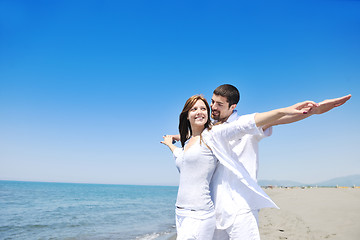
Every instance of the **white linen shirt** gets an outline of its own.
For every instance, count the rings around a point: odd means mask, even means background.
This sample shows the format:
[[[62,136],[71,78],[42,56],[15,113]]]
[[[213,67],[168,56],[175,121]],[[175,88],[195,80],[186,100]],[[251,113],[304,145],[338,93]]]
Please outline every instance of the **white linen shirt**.
[[[255,114],[245,115],[237,117],[235,112],[229,120],[232,122],[214,126],[210,131],[206,129],[203,133],[204,140],[209,146],[221,164],[219,164],[213,176],[211,183],[211,193],[215,205],[216,223],[218,229],[225,229],[232,225],[237,214],[243,213],[266,207],[273,207],[278,208],[276,205],[257,183],[256,177],[257,173],[257,142],[265,136],[264,131],[256,126],[254,118]],[[237,160],[241,157],[241,161]]]
[[[233,151],[234,151],[237,156],[238,161],[242,163],[252,178],[257,181],[258,170],[259,164],[259,156],[258,147],[259,143],[263,138],[268,137],[272,135],[272,126],[263,131],[262,127],[258,127],[258,134],[247,134],[239,139],[233,140],[229,142]],[[235,109],[233,112],[224,124],[232,122],[238,119],[239,117]]]

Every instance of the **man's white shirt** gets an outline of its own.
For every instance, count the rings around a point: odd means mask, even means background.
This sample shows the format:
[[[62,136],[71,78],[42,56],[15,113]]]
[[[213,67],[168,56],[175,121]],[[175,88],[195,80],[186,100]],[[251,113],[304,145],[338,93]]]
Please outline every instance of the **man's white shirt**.
[[[234,137],[229,141],[220,143],[222,151],[230,152],[231,160],[235,162],[236,170],[230,168],[219,159],[220,163],[217,168],[213,176],[211,183],[211,191],[215,207],[217,223],[217,229],[225,229],[232,225],[235,220],[236,215],[245,213],[267,207],[273,207],[278,208],[257,184],[258,160],[258,144],[260,140],[272,134],[272,128],[270,127],[264,132],[261,127],[256,127],[254,122],[243,120],[252,116],[252,120],[255,115],[250,115],[238,116],[235,110],[225,123],[215,126],[214,128],[221,126],[226,128],[227,125],[231,125],[235,122],[245,125],[253,124],[253,131]],[[239,175],[236,171],[240,169],[245,170]],[[264,199],[259,198],[254,192],[258,192]],[[215,148],[214,154],[218,148]],[[244,179],[246,183],[244,184]]]
[[[241,139],[234,140],[229,142],[233,151],[234,151],[236,155],[238,160],[242,163],[252,178],[257,182],[257,178],[259,163],[259,146],[258,148],[259,143],[263,138],[268,137],[272,135],[272,126],[263,131],[262,127],[258,127],[258,134],[254,135],[248,134],[244,135]],[[234,121],[238,119],[239,117],[235,109],[232,114],[225,123],[229,123]]]

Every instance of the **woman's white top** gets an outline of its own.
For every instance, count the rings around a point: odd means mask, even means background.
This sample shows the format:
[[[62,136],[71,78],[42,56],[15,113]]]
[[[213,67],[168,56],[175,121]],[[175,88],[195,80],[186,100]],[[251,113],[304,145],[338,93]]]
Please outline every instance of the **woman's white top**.
[[[175,156],[176,161],[176,165],[180,173],[180,177],[179,186],[176,204],[178,208],[196,211],[210,211],[214,209],[213,201],[212,201],[209,188],[211,179],[216,168],[217,160],[215,156],[209,148],[202,142],[199,140],[185,151],[178,152]]]

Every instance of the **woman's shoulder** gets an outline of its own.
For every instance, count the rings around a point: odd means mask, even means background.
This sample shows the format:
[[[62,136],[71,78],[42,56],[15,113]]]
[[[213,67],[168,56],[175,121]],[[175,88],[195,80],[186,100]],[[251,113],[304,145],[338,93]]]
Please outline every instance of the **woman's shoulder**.
[[[182,156],[184,152],[184,149],[179,147],[178,147],[174,149],[173,154],[175,158],[178,158]]]

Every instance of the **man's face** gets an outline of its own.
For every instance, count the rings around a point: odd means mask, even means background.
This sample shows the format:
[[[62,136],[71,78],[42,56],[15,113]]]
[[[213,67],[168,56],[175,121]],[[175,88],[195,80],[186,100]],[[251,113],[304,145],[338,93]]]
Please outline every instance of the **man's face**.
[[[236,104],[235,104],[230,107],[226,97],[221,97],[223,96],[213,94],[211,101],[211,117],[215,120],[222,122],[225,122],[232,113],[234,109],[236,106]]]

